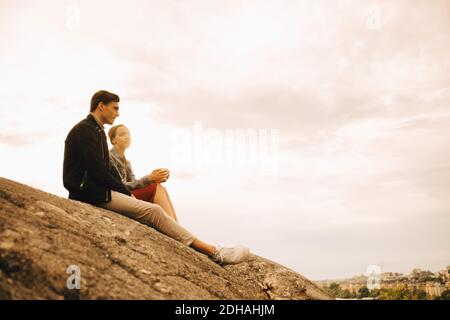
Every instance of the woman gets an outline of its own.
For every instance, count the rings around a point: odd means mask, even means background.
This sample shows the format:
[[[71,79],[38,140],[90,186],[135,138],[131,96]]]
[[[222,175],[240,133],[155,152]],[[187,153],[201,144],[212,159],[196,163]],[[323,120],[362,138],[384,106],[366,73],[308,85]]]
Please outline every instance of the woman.
[[[131,163],[126,159],[125,154],[126,149],[131,145],[131,137],[128,128],[124,125],[117,125],[110,128],[108,134],[113,147],[109,150],[111,166],[116,169],[122,181],[137,199],[157,204],[161,206],[166,213],[176,221],[179,222],[168,193],[165,187],[160,184],[166,182],[170,175],[170,172],[166,169],[159,169],[153,170],[151,174],[145,176],[139,179],[136,179],[132,169]]]
[[[117,125],[110,128],[108,134],[113,147],[110,151],[110,161],[112,165],[117,171],[120,176],[122,181],[137,199],[154,203],[160,206],[167,215],[171,217],[178,223],[177,217],[171,201],[166,189],[161,184],[169,178],[170,174],[167,169],[159,169],[153,170],[151,174],[143,177],[138,180],[135,177],[130,162],[126,159],[125,154],[126,149],[130,146],[131,140],[129,131],[127,127],[123,125]],[[195,238],[191,245],[194,249],[203,253],[211,257],[216,262],[220,264],[232,264],[239,263],[246,260],[249,255],[249,249],[243,246],[239,246],[228,248],[220,246],[214,246]]]

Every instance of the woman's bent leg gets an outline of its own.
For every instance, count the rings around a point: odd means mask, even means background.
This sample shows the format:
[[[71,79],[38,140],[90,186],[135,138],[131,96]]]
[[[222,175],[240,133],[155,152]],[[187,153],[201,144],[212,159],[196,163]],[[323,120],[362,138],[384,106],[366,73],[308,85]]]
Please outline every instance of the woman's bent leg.
[[[165,187],[158,183],[156,185],[156,192],[154,198],[154,203],[160,205],[166,213],[168,213],[174,220],[178,222],[178,220],[174,209],[167,191]]]

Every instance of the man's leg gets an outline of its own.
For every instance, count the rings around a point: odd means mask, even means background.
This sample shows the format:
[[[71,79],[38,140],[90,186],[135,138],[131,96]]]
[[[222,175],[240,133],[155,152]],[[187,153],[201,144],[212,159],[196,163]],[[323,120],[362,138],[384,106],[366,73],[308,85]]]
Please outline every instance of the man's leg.
[[[107,203],[99,205],[103,208],[117,212],[136,220],[144,224],[151,226],[170,237],[183,243],[188,246],[192,246],[196,250],[201,252],[209,256],[213,256],[216,251],[215,247],[198,239],[180,225],[168,215],[163,210],[160,206],[152,203],[136,199],[112,190],[111,192],[112,200]]]
[[[106,209],[121,213],[144,224],[151,226],[170,237],[183,243],[189,246],[196,237],[190,233],[165,213],[162,208],[158,205],[148,202],[136,199],[121,193],[112,190],[111,192],[112,200],[107,203],[99,205]]]
[[[152,226],[156,229],[172,238],[181,242],[188,246],[211,257],[212,260],[220,264],[234,264],[239,263],[248,259],[249,253],[249,249],[241,246],[228,248],[218,247],[208,244],[198,239],[181,226],[158,205],[148,202],[136,199],[118,192],[111,191],[112,200],[99,206],[106,209],[118,212],[138,221],[145,224]]]

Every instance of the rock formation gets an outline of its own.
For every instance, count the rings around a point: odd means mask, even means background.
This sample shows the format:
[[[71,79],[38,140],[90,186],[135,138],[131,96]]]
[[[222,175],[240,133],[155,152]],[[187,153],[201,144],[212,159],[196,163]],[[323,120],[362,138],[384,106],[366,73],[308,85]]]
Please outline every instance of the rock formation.
[[[116,213],[83,203],[62,198],[11,180],[0,177],[0,299],[232,299],[328,299],[332,298],[313,283],[297,273],[283,266],[254,254],[247,262],[238,265],[220,266],[211,261],[208,257],[162,234],[153,228],[142,224]],[[68,290],[68,283],[76,286],[77,269],[80,276],[80,289]]]

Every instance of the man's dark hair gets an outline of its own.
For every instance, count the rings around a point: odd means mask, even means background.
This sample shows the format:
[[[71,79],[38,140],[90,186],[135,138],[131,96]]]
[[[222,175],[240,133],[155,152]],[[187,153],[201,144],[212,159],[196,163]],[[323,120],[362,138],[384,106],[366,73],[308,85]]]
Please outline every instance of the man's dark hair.
[[[120,100],[119,96],[113,93],[104,90],[100,90],[93,95],[91,99],[90,110],[90,112],[94,112],[97,108],[99,103],[102,102],[106,104],[110,103],[111,101],[115,102],[119,102]]]

